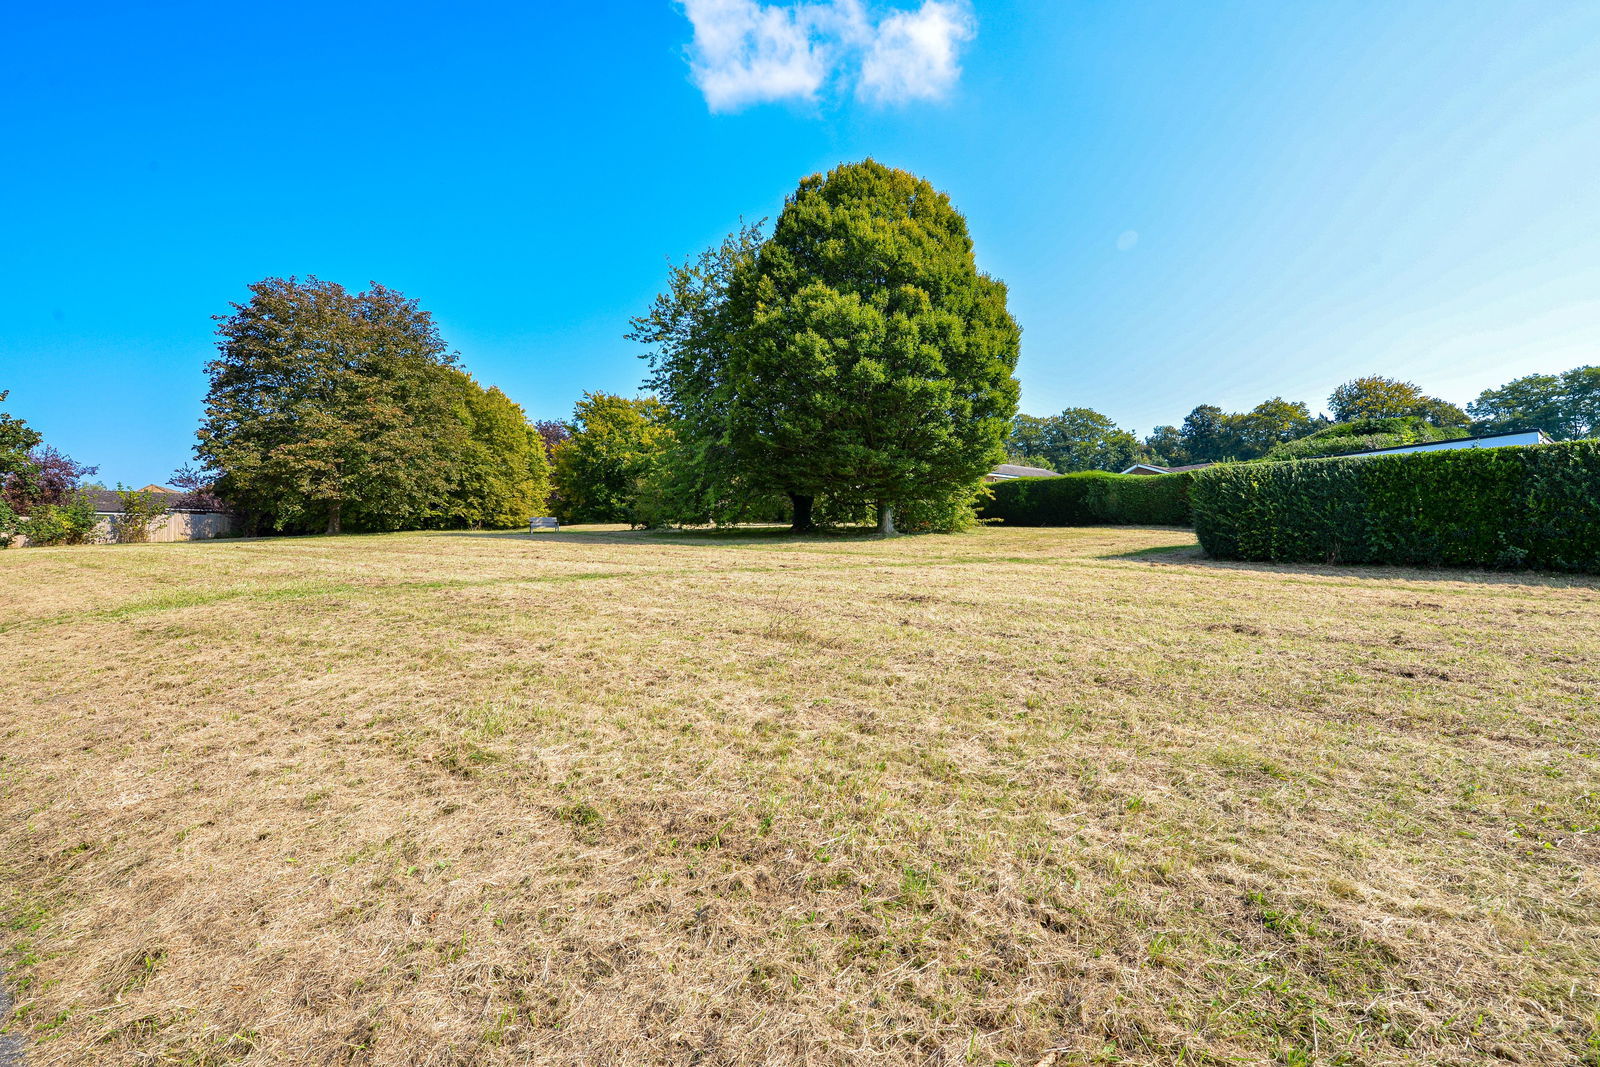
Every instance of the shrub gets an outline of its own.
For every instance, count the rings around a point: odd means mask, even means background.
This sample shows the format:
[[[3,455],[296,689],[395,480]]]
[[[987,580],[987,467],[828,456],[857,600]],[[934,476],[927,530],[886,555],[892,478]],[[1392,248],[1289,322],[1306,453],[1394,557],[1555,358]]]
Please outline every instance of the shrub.
[[[1292,562],[1381,563],[1600,571],[1600,441],[1589,440],[1550,445],[1470,449],[1215,467],[1198,474],[1191,491],[1197,534],[1206,552],[1218,558]]]
[[[30,516],[18,524],[18,531],[34,546],[81,544],[93,540],[99,524],[92,502],[86,493],[78,491],[71,494],[59,505],[41,504],[32,509]]]
[[[119,485],[116,491],[123,511],[111,524],[111,532],[116,543],[143,543],[148,541],[151,526],[168,513],[169,507],[159,494],[147,491],[127,489]]]
[[[1191,521],[1188,491],[1193,472],[1143,476],[1094,471],[1049,478],[1024,478],[992,483],[993,498],[982,505],[981,517],[1013,525],[1036,526],[1117,525],[1189,525]]]
[[[19,519],[15,512],[4,499],[0,497],[0,549],[9,548],[16,536]]]
[[[1270,461],[1294,460],[1339,455],[1463,438],[1469,435],[1466,429],[1433,425],[1420,416],[1366,419],[1334,424],[1305,437],[1275,445],[1263,458]]]
[[[955,533],[970,529],[979,523],[978,508],[988,502],[991,494],[988,486],[980,485],[972,489],[951,491],[943,495],[906,502],[898,510],[895,520],[897,528],[903,533]]]

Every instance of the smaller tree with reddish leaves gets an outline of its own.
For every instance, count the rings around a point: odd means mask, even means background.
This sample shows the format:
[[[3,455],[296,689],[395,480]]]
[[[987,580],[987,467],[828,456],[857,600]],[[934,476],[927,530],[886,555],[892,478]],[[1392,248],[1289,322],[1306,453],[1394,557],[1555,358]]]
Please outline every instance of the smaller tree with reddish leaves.
[[[572,436],[572,429],[567,423],[555,420],[538,420],[532,423],[542,439],[546,453],[547,459],[552,457],[557,446]]]

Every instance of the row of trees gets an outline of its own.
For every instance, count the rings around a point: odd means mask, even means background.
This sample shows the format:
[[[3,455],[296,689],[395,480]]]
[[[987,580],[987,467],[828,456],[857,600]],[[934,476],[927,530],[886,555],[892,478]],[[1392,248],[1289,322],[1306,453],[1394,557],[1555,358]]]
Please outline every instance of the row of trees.
[[[1558,440],[1600,437],[1600,366],[1583,366],[1558,374],[1535,374],[1516,379],[1496,389],[1487,390],[1467,406],[1475,428],[1491,432],[1542,429]]]
[[[1362,428],[1371,423],[1413,419],[1418,426],[1477,433],[1542,429],[1560,441],[1600,435],[1600,367],[1584,366],[1556,375],[1530,375],[1484,392],[1465,409],[1425,393],[1413,382],[1378,376],[1361,377],[1340,385],[1328,399],[1328,416],[1312,414],[1307,404],[1274,397],[1245,412],[1230,413],[1215,405],[1199,405],[1177,426],[1160,426],[1142,440],[1091,408],[1072,408],[1052,417],[1016,416],[1006,443],[1010,461],[1065,472],[1081,470],[1121,470],[1137,462],[1171,465],[1262,458],[1288,444],[1336,426]]]
[[[666,289],[627,336],[647,346],[649,399],[588,394],[567,424],[530,424],[517,404],[470,379],[418,303],[378,284],[359,294],[314,278],[266,278],[218,324],[220,339],[196,455],[215,476],[215,492],[256,520],[281,530],[391,529],[459,525],[512,526],[543,510],[554,478],[554,510],[566,519],[682,524],[787,516],[797,528],[875,516],[882,531],[894,532],[897,516],[921,528],[951,528],[970,518],[978,480],[1001,457],[1017,397],[1018,328],[1006,309],[1005,286],[977,271],[964,218],[926,181],[868,160],[804,179],[768,234],[746,225],[696,259],[671,269]]]
[[[483,388],[458,366],[427,311],[395,290],[376,284],[363,293],[313,278],[269,278],[251,285],[251,298],[219,321],[218,357],[209,364],[210,388],[195,454],[215,475],[215,491],[257,524],[280,530],[376,530],[460,526],[513,527],[543,510],[550,489],[545,440],[520,407],[495,388]]]
[[[1236,414],[1208,404],[1143,439],[1086,407],[1042,417],[1016,414],[1019,329],[1006,308],[1006,287],[977,269],[965,220],[927,181],[869,160],[803,179],[770,230],[746,224],[694,259],[671,267],[666,287],[626,336],[646,346],[648,398],[586,394],[570,421],[531,423],[517,403],[468,376],[418,303],[380,284],[360,293],[314,278],[267,278],[218,322],[219,341],[196,453],[206,468],[189,478],[246,514],[249,524],[289,531],[519,525],[548,506],[564,519],[660,525],[787,519],[800,531],[826,521],[951,530],[970,520],[980,477],[1002,459],[1067,471],[1263,457],[1327,436],[1345,450],[1379,434],[1412,439],[1538,425],[1560,438],[1600,432],[1600,367],[1521,379],[1481,395],[1465,412],[1407,382],[1375,376],[1345,382],[1329,398],[1330,419],[1278,396]],[[65,507],[53,485],[77,482],[85,471],[47,448],[17,420],[0,418],[0,506]]]

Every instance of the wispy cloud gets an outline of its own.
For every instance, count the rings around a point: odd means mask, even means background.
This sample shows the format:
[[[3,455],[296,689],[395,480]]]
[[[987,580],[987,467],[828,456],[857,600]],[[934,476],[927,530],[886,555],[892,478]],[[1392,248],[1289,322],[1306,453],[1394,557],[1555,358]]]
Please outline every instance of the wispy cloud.
[[[712,111],[733,111],[757,103],[786,100],[816,101],[826,92],[851,86],[858,97],[883,104],[943,97],[960,77],[960,47],[976,35],[976,23],[965,0],[924,0],[914,8],[896,8],[874,16],[857,0],[816,0],[812,2],[764,3],[759,0],[681,0],[695,33],[688,52],[692,78]]]

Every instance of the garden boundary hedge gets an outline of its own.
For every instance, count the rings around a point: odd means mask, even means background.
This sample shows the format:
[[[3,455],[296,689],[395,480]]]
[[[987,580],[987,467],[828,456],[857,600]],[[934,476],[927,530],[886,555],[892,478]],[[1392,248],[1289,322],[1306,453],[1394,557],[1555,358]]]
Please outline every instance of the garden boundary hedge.
[[[1019,478],[989,484],[994,496],[982,504],[980,517],[1009,525],[1036,526],[1127,525],[1191,525],[1188,489],[1194,474],[1190,472],[1144,476],[1092,471],[1052,477]]]
[[[1415,453],[1215,466],[1199,473],[1190,488],[1196,531],[1204,551],[1216,558],[1284,562],[1412,564],[1600,572],[1600,439],[1543,445],[1439,450]]]

